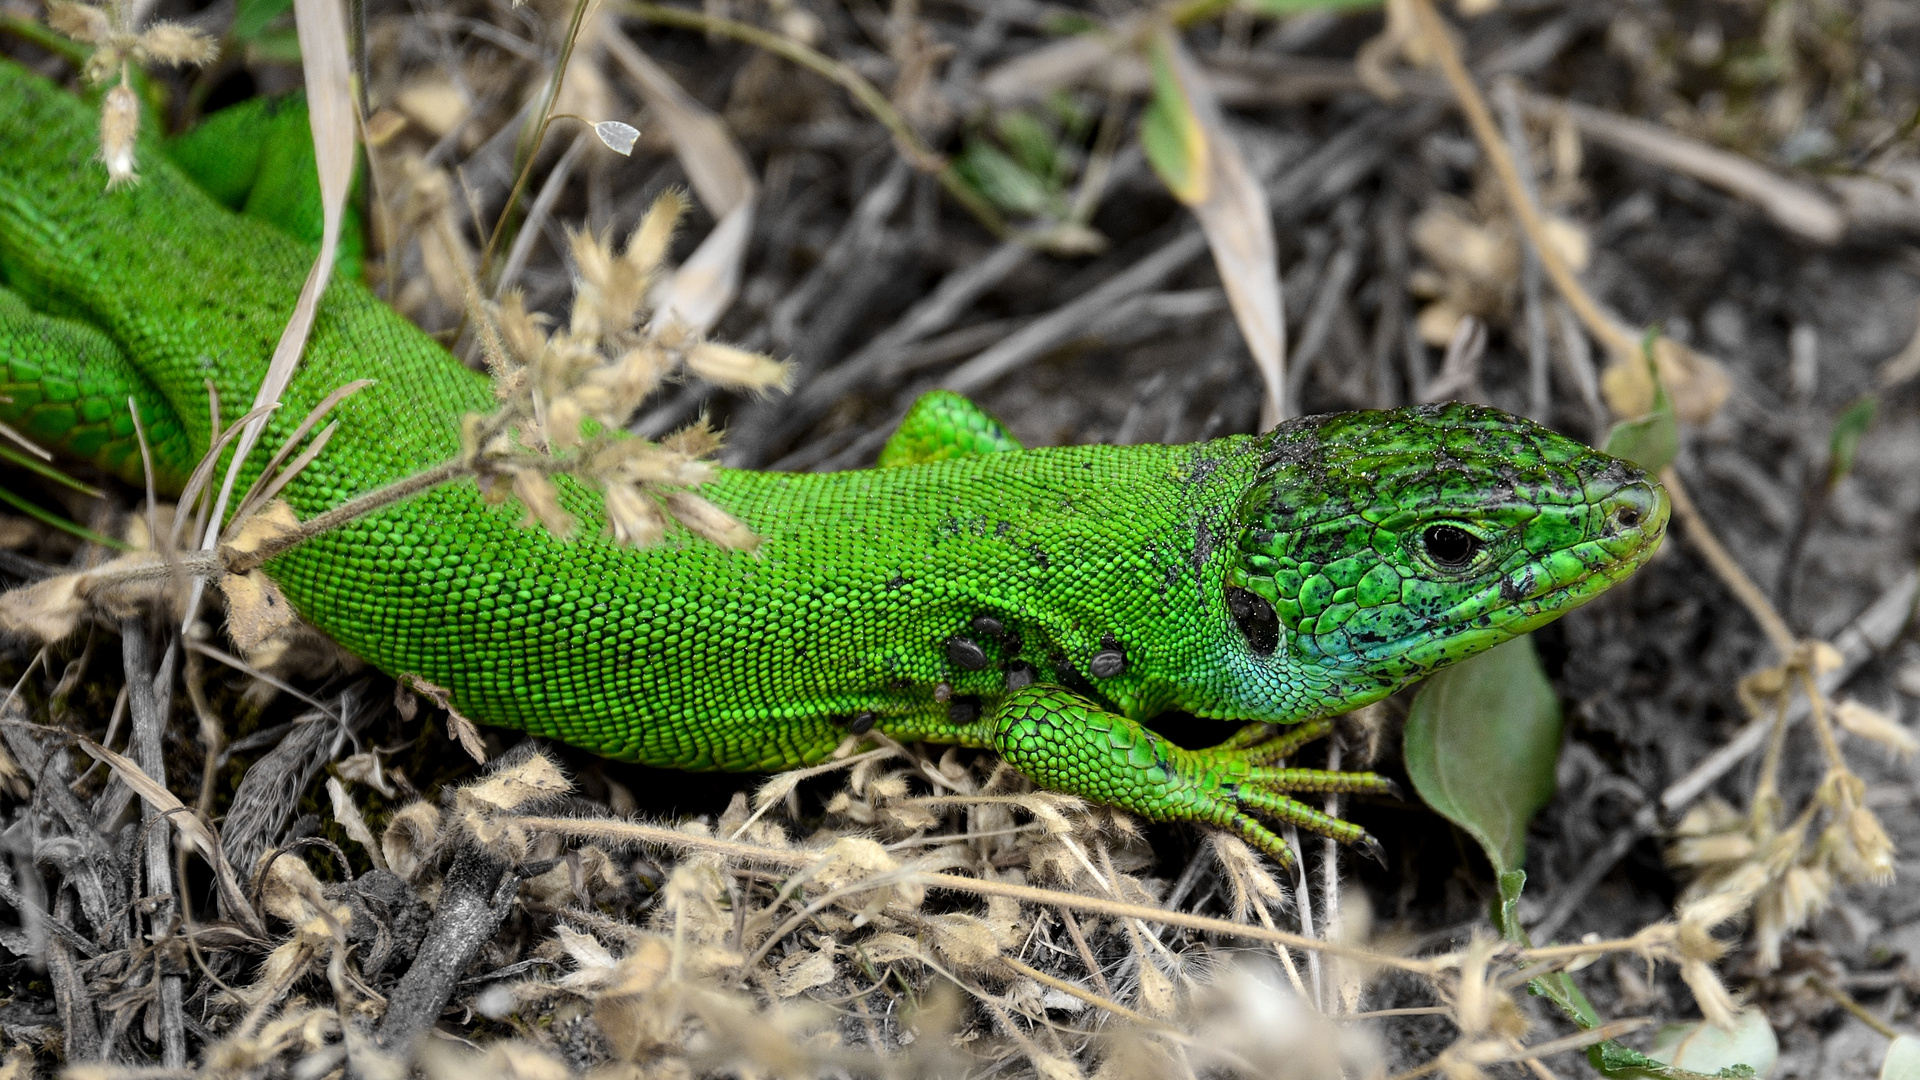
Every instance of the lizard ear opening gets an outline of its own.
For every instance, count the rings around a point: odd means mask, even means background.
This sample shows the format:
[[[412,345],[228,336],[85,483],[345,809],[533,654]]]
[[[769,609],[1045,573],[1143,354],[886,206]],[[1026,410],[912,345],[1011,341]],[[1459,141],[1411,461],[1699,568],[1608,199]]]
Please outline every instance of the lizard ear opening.
[[[1277,647],[1279,639],[1279,627],[1276,613],[1272,605],[1257,593],[1230,585],[1225,591],[1225,599],[1230,612],[1252,651],[1262,657],[1271,655]]]

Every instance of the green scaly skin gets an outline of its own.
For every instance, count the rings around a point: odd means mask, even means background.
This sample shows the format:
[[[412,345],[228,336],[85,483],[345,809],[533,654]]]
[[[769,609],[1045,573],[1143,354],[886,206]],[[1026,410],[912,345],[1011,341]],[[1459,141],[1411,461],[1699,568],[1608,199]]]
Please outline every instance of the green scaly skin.
[[[519,526],[517,509],[485,506],[470,484],[441,487],[304,544],[267,567],[304,617],[380,668],[444,686],[464,714],[628,760],[688,769],[776,770],[819,761],[868,724],[896,738],[994,748],[1035,783],[1160,819],[1218,825],[1283,860],[1287,849],[1266,823],[1287,822],[1367,845],[1366,834],[1288,797],[1288,791],[1385,791],[1378,777],[1281,768],[1279,762],[1336,716],[1556,617],[1629,575],[1651,555],[1666,525],[1665,493],[1636,469],[1504,413],[1463,404],[1311,418],[1197,445],[1024,449],[963,398],[934,394],[915,409],[876,469],[817,475],[724,472],[704,491],[765,537],[757,555],[729,553],[680,533],[645,551],[613,546],[596,495],[569,483],[562,502],[583,521],[582,538],[567,543]],[[140,186],[104,193],[91,111],[57,88],[0,62],[0,283],[0,417],[70,455],[139,481],[128,395],[147,425],[160,485],[175,489],[208,445],[208,379],[230,419],[249,403],[309,265],[306,250],[270,228],[225,210],[144,146]],[[275,447],[327,392],[357,377],[379,381],[335,410],[340,428],[322,455],[284,494],[303,518],[458,454],[460,417],[491,408],[489,385],[355,283],[336,277],[321,307],[305,357],[263,442]],[[1141,724],[1172,710],[1252,723],[1222,747],[1187,752]],[[1437,561],[1436,526],[1470,532],[1476,544],[1461,566]]]

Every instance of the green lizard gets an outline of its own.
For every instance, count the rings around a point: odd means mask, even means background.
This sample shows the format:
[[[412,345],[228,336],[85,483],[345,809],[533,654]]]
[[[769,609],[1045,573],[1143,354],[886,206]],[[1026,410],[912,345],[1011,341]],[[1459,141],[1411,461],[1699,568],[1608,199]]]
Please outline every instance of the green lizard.
[[[765,538],[757,554],[730,553],[681,533],[640,551],[607,542],[597,496],[577,484],[562,493],[587,537],[566,542],[516,526],[517,512],[485,504],[471,485],[442,486],[293,548],[266,568],[305,618],[378,668],[444,686],[463,714],[630,761],[695,770],[777,770],[823,760],[852,733],[992,748],[1034,783],[1163,820],[1212,824],[1285,861],[1275,821],[1370,846],[1366,833],[1288,796],[1290,791],[1386,791],[1378,776],[1283,768],[1282,759],[1339,715],[1559,616],[1624,578],[1651,556],[1667,524],[1665,492],[1637,469],[1499,411],[1460,404],[1315,417],[1196,445],[1020,449],[999,425],[961,398],[934,394],[913,409],[875,469],[808,475],[724,471],[702,491]],[[157,483],[176,490],[209,443],[208,384],[227,408],[250,401],[309,265],[308,251],[275,230],[222,208],[143,144],[141,185],[104,193],[89,110],[56,86],[0,61],[0,420],[130,481],[142,480],[128,398],[145,422]],[[275,446],[326,393],[357,377],[379,382],[338,407],[332,443],[284,494],[302,519],[460,453],[459,418],[492,407],[489,384],[358,285],[338,276],[327,291],[304,360],[264,441]],[[1250,723],[1222,746],[1179,749],[1142,723],[1170,711]]]

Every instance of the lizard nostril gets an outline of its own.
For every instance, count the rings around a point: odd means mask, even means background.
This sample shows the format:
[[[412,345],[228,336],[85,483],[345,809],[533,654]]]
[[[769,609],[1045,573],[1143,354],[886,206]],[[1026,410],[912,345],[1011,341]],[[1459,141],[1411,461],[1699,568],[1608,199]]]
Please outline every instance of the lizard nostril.
[[[1620,488],[1607,499],[1611,509],[1606,528],[1609,534],[1646,528],[1654,521],[1658,512],[1659,496],[1649,484],[1636,482]]]

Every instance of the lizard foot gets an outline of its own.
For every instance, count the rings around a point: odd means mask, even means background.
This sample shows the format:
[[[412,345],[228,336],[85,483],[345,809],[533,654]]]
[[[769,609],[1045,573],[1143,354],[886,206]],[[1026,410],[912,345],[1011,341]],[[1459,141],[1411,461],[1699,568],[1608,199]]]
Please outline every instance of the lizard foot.
[[[1086,797],[1154,820],[1195,822],[1226,829],[1287,867],[1294,861],[1290,847],[1265,822],[1289,824],[1342,841],[1379,861],[1381,845],[1360,827],[1324,813],[1290,796],[1289,792],[1342,792],[1396,796],[1397,787],[1376,774],[1276,767],[1273,763],[1331,730],[1331,720],[1316,721],[1275,735],[1272,725],[1250,725],[1219,746],[1195,751],[1178,747],[1132,719],[1104,710],[1089,700],[1055,686],[1034,684],[1007,695],[989,722],[989,740],[1007,762],[1042,788]]]

